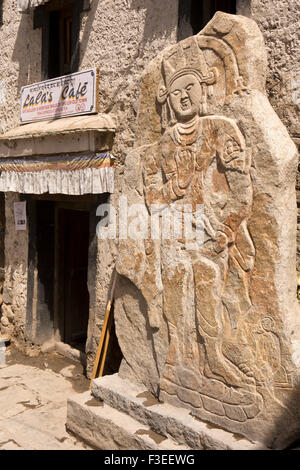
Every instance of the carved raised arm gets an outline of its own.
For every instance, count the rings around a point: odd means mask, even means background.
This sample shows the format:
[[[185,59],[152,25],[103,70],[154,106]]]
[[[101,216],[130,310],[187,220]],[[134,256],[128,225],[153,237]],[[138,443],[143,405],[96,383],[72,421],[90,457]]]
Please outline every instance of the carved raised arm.
[[[218,158],[224,168],[230,170],[236,170],[243,173],[248,173],[250,164],[250,160],[248,152],[246,148],[245,140],[241,132],[235,122],[231,119],[223,118],[218,129],[216,146]]]

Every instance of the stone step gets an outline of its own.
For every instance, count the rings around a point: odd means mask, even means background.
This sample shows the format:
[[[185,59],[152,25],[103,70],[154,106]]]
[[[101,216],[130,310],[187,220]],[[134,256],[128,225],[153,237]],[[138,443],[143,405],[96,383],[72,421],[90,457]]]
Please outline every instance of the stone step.
[[[206,423],[190,415],[189,410],[185,408],[181,408],[173,406],[167,403],[161,403],[142,386],[124,379],[120,378],[118,374],[104,376],[94,380],[92,387],[92,393],[93,397],[114,409],[137,421],[142,425],[147,426],[156,433],[171,439],[175,442],[188,448],[193,449],[226,450],[250,450],[265,449],[263,445],[257,442],[252,442],[242,436],[231,433],[219,428]]]
[[[156,433],[148,426],[144,425],[127,415],[94,398],[88,391],[68,399],[67,410],[67,429],[96,449],[109,450],[189,450],[188,447],[177,444],[170,439]]]

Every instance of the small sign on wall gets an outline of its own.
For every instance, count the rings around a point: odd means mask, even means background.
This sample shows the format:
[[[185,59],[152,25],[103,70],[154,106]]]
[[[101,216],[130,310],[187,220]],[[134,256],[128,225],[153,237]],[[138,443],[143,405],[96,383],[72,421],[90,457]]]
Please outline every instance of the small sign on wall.
[[[19,202],[15,202],[14,205],[14,212],[15,226],[16,230],[26,230],[27,221],[26,216],[26,201],[23,201]]]
[[[64,76],[27,86],[22,87],[21,92],[20,115],[20,123],[23,124],[36,121],[56,119],[76,115],[92,114],[98,112],[98,72],[96,68],[91,69]]]

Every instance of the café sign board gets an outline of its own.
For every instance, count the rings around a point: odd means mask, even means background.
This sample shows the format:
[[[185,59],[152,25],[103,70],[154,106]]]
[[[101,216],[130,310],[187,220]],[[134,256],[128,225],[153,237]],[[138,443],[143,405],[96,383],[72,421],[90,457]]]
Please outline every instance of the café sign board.
[[[20,115],[20,120],[21,124],[38,121],[56,119],[71,116],[87,114],[92,114],[98,112],[98,72],[96,68],[87,70],[56,78],[22,87],[21,92]]]

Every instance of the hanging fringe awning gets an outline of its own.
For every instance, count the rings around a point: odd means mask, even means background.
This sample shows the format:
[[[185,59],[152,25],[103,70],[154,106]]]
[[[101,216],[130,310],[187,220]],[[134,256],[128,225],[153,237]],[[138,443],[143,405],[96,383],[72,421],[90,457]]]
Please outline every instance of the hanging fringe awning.
[[[103,153],[50,156],[23,158],[0,158],[0,192],[16,192],[28,194],[44,194],[42,193],[74,195],[109,193],[114,193],[114,178],[115,158],[107,152]]]
[[[48,121],[36,122],[18,127],[0,135],[0,192],[15,192],[31,194],[41,194],[45,193],[73,195],[114,193],[114,171],[116,159],[108,152],[112,147],[115,130],[115,123],[111,116],[104,114],[96,114],[88,116],[76,116]]]

